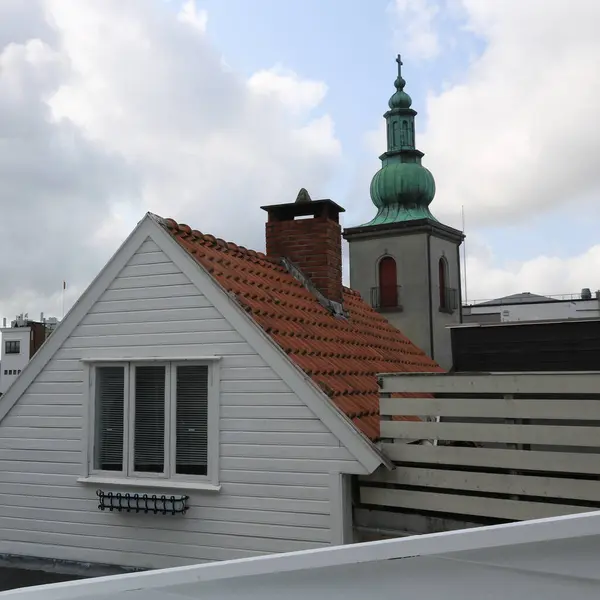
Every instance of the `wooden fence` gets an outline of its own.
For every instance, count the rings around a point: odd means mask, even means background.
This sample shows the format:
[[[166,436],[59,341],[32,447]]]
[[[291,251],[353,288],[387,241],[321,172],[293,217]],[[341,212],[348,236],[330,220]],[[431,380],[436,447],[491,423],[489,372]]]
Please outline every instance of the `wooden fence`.
[[[359,509],[427,514],[446,518],[485,522],[516,521],[590,511],[600,508],[600,372],[574,373],[439,374],[383,374],[380,379],[381,395],[380,401],[382,450],[397,465],[393,472],[383,468],[359,481]],[[419,422],[392,420],[399,415],[418,415],[424,419]],[[391,397],[399,392],[432,395],[426,398]],[[413,439],[429,440],[424,446],[406,442]],[[378,523],[385,523],[380,513]]]

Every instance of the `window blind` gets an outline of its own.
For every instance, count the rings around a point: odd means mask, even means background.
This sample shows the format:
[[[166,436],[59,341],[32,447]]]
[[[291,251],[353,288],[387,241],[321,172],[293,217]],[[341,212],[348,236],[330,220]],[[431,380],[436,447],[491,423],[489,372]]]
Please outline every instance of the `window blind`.
[[[135,366],[134,454],[134,471],[140,472],[163,473],[165,468],[165,392],[166,370],[164,366]]]
[[[95,469],[111,471],[123,471],[123,452],[124,430],[125,371],[124,367],[114,366],[105,366],[96,368],[96,415],[97,431],[95,448],[94,465]]]
[[[175,463],[176,473],[183,474],[207,475],[207,455],[208,451],[207,438],[208,406],[208,367],[199,365],[186,365],[176,367],[176,458]]]

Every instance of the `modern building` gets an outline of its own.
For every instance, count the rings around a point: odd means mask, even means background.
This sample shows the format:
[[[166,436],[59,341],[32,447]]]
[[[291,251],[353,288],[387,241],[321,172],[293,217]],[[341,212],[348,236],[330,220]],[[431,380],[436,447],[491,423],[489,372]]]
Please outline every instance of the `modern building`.
[[[0,395],[6,392],[44,342],[55,330],[60,322],[56,317],[45,318],[42,312],[39,322],[30,320],[28,314],[21,313],[11,323],[9,328],[7,324],[7,319],[3,319],[3,326],[0,330],[1,337],[0,384]]]
[[[27,315],[20,314],[12,321],[11,326],[7,327],[6,318],[0,331],[2,338],[0,369],[0,394],[4,394],[28,363],[44,342],[46,337],[46,329],[43,323],[30,320]]]
[[[451,340],[448,326],[461,323],[461,305],[459,248],[465,236],[462,232],[439,222],[432,214],[429,207],[435,195],[435,183],[432,174],[420,163],[424,154],[415,146],[415,123],[416,111],[411,108],[412,100],[404,90],[406,83],[401,74],[401,59],[398,55],[398,76],[395,82],[396,91],[389,100],[389,110],[384,114],[387,124],[387,150],[381,155],[382,167],[374,176],[370,188],[371,199],[377,210],[375,217],[366,224],[344,229],[344,238],[349,242],[350,264],[350,286],[359,292],[371,306],[382,313],[414,343],[446,369],[452,366]]]
[[[527,292],[514,294],[492,300],[479,301],[463,306],[463,323],[494,323],[562,320],[600,318],[600,290],[593,293],[589,288],[585,288],[578,294],[544,296]]]

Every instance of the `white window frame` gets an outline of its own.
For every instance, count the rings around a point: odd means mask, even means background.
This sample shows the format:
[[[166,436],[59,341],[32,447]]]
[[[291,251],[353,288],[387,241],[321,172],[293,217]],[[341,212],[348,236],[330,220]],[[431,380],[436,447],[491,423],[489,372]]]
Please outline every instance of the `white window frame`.
[[[83,483],[131,486],[138,487],[219,491],[219,424],[220,386],[219,357],[204,357],[200,358],[178,358],[154,359],[136,358],[84,360],[86,385],[88,442],[85,446],[84,457],[84,472],[78,481]],[[176,377],[171,376],[177,366],[199,365],[208,367],[207,446],[207,475],[184,475],[175,473],[176,421]],[[133,468],[134,454],[133,450],[135,402],[135,367],[150,366],[164,366],[166,370],[165,403],[165,471],[161,473],[134,472]],[[125,367],[125,405],[123,447],[123,463],[124,467],[122,471],[107,471],[94,468],[96,432],[96,368],[106,366]]]

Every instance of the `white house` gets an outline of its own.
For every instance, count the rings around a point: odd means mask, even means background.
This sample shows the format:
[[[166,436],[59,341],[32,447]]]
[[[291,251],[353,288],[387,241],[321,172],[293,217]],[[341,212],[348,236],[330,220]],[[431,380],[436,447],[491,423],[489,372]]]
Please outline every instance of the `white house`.
[[[267,255],[257,253],[150,214],[145,216],[0,401],[0,556],[136,568],[158,568],[320,547],[352,541],[349,476],[370,473],[387,462],[374,443],[379,435],[377,372],[440,370],[433,362],[341,282],[340,207],[328,200],[268,207]]]

